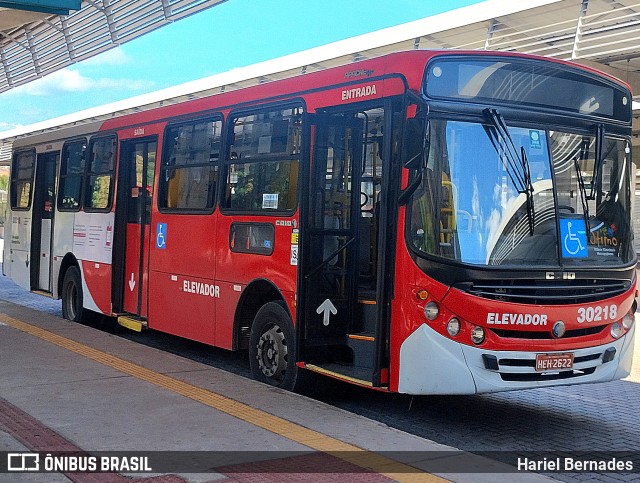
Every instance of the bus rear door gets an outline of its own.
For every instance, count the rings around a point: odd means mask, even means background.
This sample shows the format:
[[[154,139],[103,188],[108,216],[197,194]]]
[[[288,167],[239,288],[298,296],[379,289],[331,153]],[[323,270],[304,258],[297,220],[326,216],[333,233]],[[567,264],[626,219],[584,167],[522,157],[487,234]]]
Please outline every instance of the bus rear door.
[[[141,319],[147,318],[148,301],[148,268],[150,244],[150,225],[157,143],[157,136],[147,138],[121,141],[120,151],[118,185],[118,206],[116,218],[117,254],[124,256],[123,260],[114,261],[114,281],[115,309],[119,312],[125,312]]]
[[[38,154],[36,165],[36,176],[33,207],[31,249],[31,289],[36,290],[51,292],[51,263],[52,239],[55,210],[56,190],[56,171],[60,156],[58,152]]]

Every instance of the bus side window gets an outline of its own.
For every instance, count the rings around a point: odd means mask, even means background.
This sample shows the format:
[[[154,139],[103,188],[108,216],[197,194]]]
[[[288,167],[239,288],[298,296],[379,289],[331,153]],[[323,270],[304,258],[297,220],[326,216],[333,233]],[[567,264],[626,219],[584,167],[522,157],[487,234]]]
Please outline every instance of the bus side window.
[[[35,150],[31,150],[24,152],[19,152],[15,154],[11,173],[11,209],[28,209],[30,205],[34,174],[35,162]]]
[[[59,211],[79,211],[80,207],[81,196],[85,175],[85,161],[86,141],[85,139],[65,143],[62,152],[58,196],[58,207]]]
[[[300,148],[302,127],[302,107],[287,107],[268,110],[261,110],[255,113],[239,115],[230,118],[228,138],[231,142],[227,152],[226,182],[223,208],[236,211],[266,212],[271,211],[294,211],[297,205]]]
[[[86,192],[84,206],[86,210],[108,210],[111,206],[113,178],[115,163],[116,139],[115,135],[91,140],[89,149],[90,157],[86,179],[88,186]]]
[[[246,253],[262,255],[271,255],[274,249],[275,233],[274,225],[269,223],[232,223],[230,230],[229,244],[232,252],[241,253]]]
[[[184,123],[167,127],[165,137],[166,141],[160,176],[160,187],[158,199],[159,208],[164,211],[189,212],[211,212],[215,203],[214,198],[218,179],[222,125],[222,120],[200,120],[200,121]]]

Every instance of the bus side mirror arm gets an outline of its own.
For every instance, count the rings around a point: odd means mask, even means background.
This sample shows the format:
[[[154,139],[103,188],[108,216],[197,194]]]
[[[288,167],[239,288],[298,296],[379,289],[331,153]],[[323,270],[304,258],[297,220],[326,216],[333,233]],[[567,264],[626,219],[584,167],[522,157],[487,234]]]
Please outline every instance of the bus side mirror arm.
[[[414,180],[402,191],[398,199],[399,206],[404,206],[422,182],[422,171],[418,171],[418,173]]]
[[[410,184],[403,190],[398,199],[400,206],[404,206],[422,182],[425,155],[429,150],[429,140],[427,135],[429,127],[429,123],[423,118],[414,117],[406,120],[405,128],[402,147],[402,153],[403,167],[417,172],[416,176]]]
[[[406,120],[404,134],[402,144],[402,154],[403,166],[408,169],[420,169],[424,150],[426,144],[424,136],[425,134],[425,123],[424,119],[416,118],[411,118]]]

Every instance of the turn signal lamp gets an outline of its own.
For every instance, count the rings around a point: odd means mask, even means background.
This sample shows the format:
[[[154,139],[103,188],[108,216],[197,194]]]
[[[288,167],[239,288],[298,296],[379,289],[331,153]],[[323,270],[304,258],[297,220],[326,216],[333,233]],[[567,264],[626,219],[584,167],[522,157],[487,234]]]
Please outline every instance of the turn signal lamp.
[[[424,313],[426,318],[430,321],[434,320],[438,317],[439,313],[439,307],[437,303],[433,302],[428,302],[430,303],[427,303],[424,309]]]
[[[474,344],[478,345],[485,341],[485,336],[484,329],[481,327],[477,326],[472,329],[471,336],[471,338]]]
[[[422,289],[418,291],[416,295],[418,299],[422,301],[427,300],[427,299],[429,295],[427,291],[423,289]]]

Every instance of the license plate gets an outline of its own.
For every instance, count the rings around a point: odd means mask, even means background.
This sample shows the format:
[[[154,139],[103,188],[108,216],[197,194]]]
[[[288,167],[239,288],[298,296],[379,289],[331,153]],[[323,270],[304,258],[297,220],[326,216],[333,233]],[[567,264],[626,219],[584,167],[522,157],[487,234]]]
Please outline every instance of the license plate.
[[[536,365],[535,367],[536,371],[555,371],[571,369],[573,368],[574,357],[574,353],[567,353],[563,354],[536,354]]]

